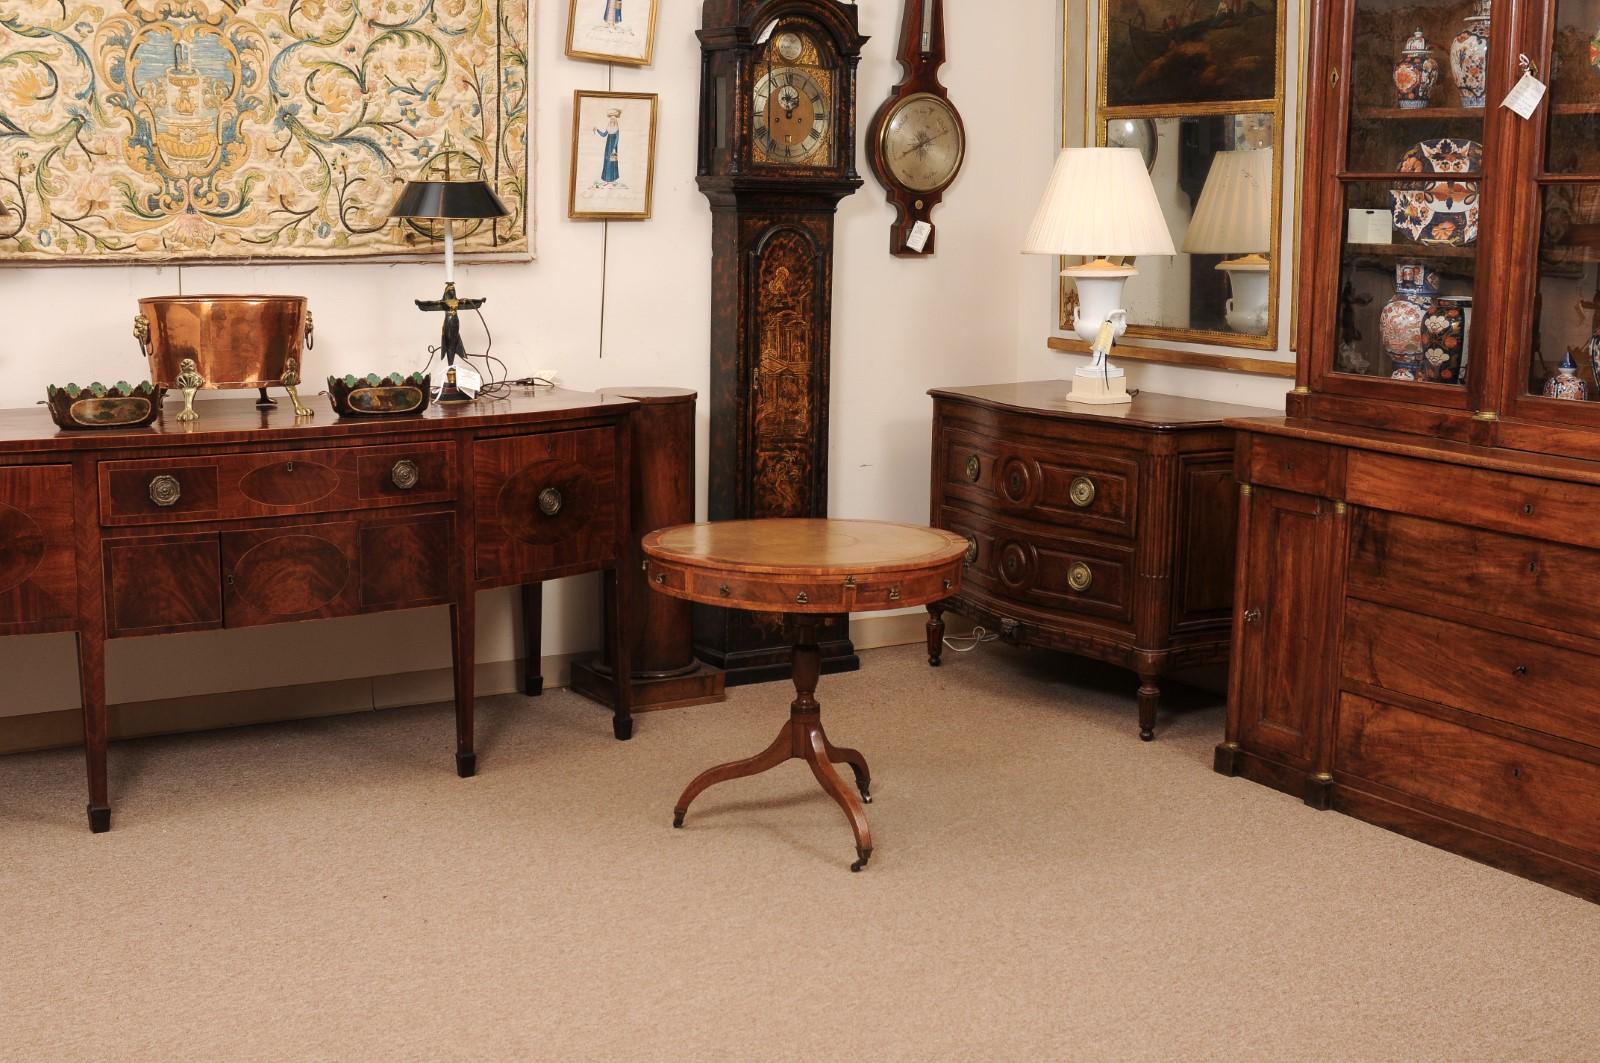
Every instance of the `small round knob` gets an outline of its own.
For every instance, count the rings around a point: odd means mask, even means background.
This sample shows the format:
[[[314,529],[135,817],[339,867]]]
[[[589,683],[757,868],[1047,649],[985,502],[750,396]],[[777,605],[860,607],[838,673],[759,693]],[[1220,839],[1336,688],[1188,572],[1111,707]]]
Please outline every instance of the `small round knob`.
[[[552,487],[541,490],[537,498],[537,504],[541,513],[549,517],[554,517],[561,512],[564,502],[563,495],[559,489]]]
[[[979,480],[981,472],[981,462],[977,455],[973,455],[968,458],[965,467],[965,473],[968,480],[975,483]]]
[[[1079,508],[1085,509],[1092,506],[1097,496],[1097,487],[1093,480],[1085,476],[1080,476],[1073,479],[1069,487],[1069,497],[1072,504]]]
[[[402,459],[395,462],[391,471],[391,480],[396,488],[403,491],[409,491],[416,487],[420,479],[420,472],[415,462],[409,459]]]
[[[972,534],[965,535],[968,545],[965,555],[965,563],[968,565],[974,564],[977,560],[979,556],[980,548],[979,542],[976,536]]]
[[[150,499],[154,505],[165,508],[171,507],[177,504],[181,497],[181,486],[179,480],[171,475],[164,474],[154,477],[150,482],[148,490]]]
[[[1075,562],[1070,568],[1068,574],[1068,585],[1074,591],[1080,593],[1089,589],[1093,582],[1093,573],[1090,567],[1082,562]]]
[[[1253,624],[1257,622],[1261,619],[1262,614],[1259,609],[1251,609],[1243,612],[1243,619],[1246,624]]]

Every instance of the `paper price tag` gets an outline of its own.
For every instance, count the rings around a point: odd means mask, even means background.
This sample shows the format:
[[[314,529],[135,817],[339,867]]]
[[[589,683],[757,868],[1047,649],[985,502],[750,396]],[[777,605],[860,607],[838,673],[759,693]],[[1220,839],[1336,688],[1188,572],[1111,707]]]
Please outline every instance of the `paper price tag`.
[[[456,384],[462,390],[475,397],[482,389],[483,384],[481,374],[464,360],[457,360],[454,365]]]
[[[1547,92],[1547,86],[1537,77],[1537,70],[1526,56],[1518,56],[1524,74],[1502,102],[1502,106],[1508,108],[1524,119],[1530,119]]]
[[[907,238],[906,245],[912,252],[920,253],[924,250],[933,231],[933,226],[925,221],[917,221],[913,226]]]

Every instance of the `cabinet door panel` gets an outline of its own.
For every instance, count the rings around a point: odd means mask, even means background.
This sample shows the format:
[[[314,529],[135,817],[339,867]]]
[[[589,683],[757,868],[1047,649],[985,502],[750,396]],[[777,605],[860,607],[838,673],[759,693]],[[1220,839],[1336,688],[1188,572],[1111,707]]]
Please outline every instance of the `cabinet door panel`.
[[[477,528],[476,575],[480,582],[501,584],[522,582],[553,572],[563,573],[598,567],[612,559],[616,548],[615,471],[616,439],[614,430],[608,428],[561,432],[479,441],[474,444],[475,481],[474,492]]]
[[[76,615],[76,599],[71,468],[66,466],[0,468],[0,634],[60,628]]]
[[[1180,458],[1179,470],[1178,554],[1175,560],[1173,631],[1228,625],[1232,614],[1237,537],[1237,487],[1234,479],[1231,453],[1212,458]]]
[[[347,615],[359,612],[358,597],[360,584],[357,548],[357,525],[351,522],[290,526],[266,530],[224,533],[221,542],[225,577],[225,614],[227,626],[234,627]]]
[[[454,547],[453,520],[449,514],[437,514],[404,520],[364,523],[359,534],[361,583],[360,602],[364,610],[406,608],[448,603],[450,599],[450,564]]]
[[[1241,737],[1247,748],[1271,754],[1298,766],[1308,767],[1315,753],[1315,738],[1322,713],[1330,640],[1328,586],[1334,561],[1331,504],[1322,499],[1258,487],[1252,496],[1245,564],[1244,597],[1237,607],[1245,612],[1235,666],[1241,669],[1238,714]]]
[[[106,570],[108,634],[114,637],[214,629],[223,626],[221,567],[218,536],[212,532],[195,534],[107,540],[103,546]]]

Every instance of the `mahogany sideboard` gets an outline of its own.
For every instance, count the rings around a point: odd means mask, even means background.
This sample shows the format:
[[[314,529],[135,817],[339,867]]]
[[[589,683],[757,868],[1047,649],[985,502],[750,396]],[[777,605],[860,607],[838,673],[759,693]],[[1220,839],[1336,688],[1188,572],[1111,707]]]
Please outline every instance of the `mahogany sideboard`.
[[[300,421],[289,410],[259,411],[251,398],[204,403],[198,422],[178,423],[174,403],[154,427],[132,430],[60,432],[43,409],[0,411],[0,635],[72,631],[77,637],[92,831],[109,830],[105,655],[106,639],[253,626],[431,606],[450,607],[454,675],[457,772],[474,775],[475,591],[605,570],[615,669],[631,675],[630,638],[624,637],[634,581],[616,578],[620,567],[639,563],[629,530],[631,400],[563,391],[545,391],[463,406],[436,406],[421,418],[339,420],[326,407]],[[616,738],[631,737],[631,685],[624,683],[612,710]],[[529,654],[537,671],[539,625],[534,617]]]
[[[968,538],[967,575],[959,595],[929,606],[928,653],[933,666],[942,660],[945,609],[982,622],[1009,642],[1065,651],[1106,661],[1137,673],[1140,737],[1147,741],[1154,737],[1163,674],[1172,669],[1222,663],[1228,659],[1235,543],[1234,433],[1224,419],[1267,415],[1267,410],[1151,393],[1137,394],[1130,405],[1098,406],[1068,403],[1066,380],[934,390],[931,523]]]

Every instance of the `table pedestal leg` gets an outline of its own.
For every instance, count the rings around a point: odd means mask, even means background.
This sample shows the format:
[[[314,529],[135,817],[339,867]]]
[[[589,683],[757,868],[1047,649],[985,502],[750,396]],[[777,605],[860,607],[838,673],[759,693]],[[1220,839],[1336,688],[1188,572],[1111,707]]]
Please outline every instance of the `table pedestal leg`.
[[[870,802],[870,773],[865,759],[858,751],[833,746],[828,740],[820,721],[820,706],[814,696],[821,667],[821,655],[815,639],[816,621],[802,616],[793,655],[793,679],[797,695],[791,706],[791,718],[768,749],[751,758],[718,766],[701,773],[685,790],[675,806],[674,827],[681,827],[691,803],[705,790],[716,784],[762,773],[792,759],[804,759],[825,791],[841,806],[855,835],[858,860],[850,866],[852,871],[861,871],[870,860],[873,844],[863,805]],[[832,765],[836,763],[850,764],[861,792],[861,798],[852,793]]]

